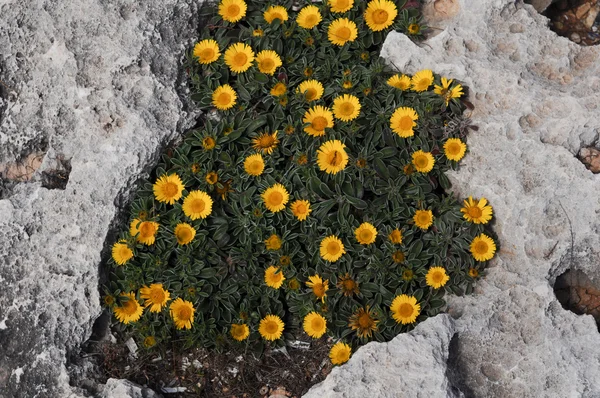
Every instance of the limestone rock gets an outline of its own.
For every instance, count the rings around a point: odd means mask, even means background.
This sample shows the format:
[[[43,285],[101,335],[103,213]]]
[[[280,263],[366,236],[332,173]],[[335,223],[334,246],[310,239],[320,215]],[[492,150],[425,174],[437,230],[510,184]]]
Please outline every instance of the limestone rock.
[[[114,379],[110,378],[107,382],[100,396],[102,398],[158,398],[159,395],[147,388],[138,385],[129,381],[120,379]]]
[[[400,334],[388,343],[372,342],[360,348],[346,364],[334,368],[325,381],[311,388],[304,398],[336,397],[343,398],[366,397],[391,398],[411,398],[415,397],[440,398],[462,397],[461,393],[449,382],[447,375],[447,366],[450,342],[455,332],[453,321],[448,315],[444,314],[427,320],[419,325],[410,333]]]

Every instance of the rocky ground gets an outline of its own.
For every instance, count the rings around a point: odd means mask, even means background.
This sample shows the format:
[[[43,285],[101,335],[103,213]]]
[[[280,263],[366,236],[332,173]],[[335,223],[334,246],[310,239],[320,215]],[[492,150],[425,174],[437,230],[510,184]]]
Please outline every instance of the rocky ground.
[[[600,336],[593,316],[575,314],[561,306],[553,290],[555,279],[569,269],[585,274],[591,290],[600,284],[599,179],[576,158],[582,148],[598,146],[600,127],[600,47],[582,47],[548,30],[547,19],[530,6],[515,0],[426,0],[427,22],[438,34],[419,47],[400,34],[390,34],[381,53],[400,70],[411,73],[424,68],[465,81],[475,108],[470,116],[480,130],[468,136],[470,150],[459,172],[450,175],[458,196],[486,196],[494,207],[500,249],[485,277],[471,296],[449,298],[448,315],[438,316],[385,344],[371,343],[357,352],[347,365],[335,369],[324,383],[314,387],[306,396],[353,397],[368,395],[382,397],[595,397],[600,395]],[[195,37],[199,1],[78,0],[73,2],[0,0],[0,172],[3,176],[0,199],[0,397],[28,397],[83,396],[83,389],[69,385],[83,370],[70,365],[82,342],[89,337],[100,310],[98,286],[100,264],[106,239],[112,237],[122,209],[139,178],[147,175],[166,146],[173,144],[194,120],[185,101],[185,80],[176,66]],[[141,388],[110,379],[103,396],[151,396]]]

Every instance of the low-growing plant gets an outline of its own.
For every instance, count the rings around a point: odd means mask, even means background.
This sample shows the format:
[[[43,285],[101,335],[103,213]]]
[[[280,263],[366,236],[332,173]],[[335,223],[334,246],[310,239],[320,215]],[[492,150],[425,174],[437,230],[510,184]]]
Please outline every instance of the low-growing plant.
[[[381,0],[368,1],[332,0],[321,3],[224,0],[205,9],[207,25],[186,63],[194,99],[205,112],[203,126],[189,133],[182,145],[163,157],[150,181],[145,181],[132,205],[129,228],[122,232],[112,251],[113,276],[106,288],[105,303],[113,309],[115,315],[148,349],[177,337],[187,346],[223,347],[227,344],[242,344],[261,352],[265,344],[280,346],[303,330],[311,337],[333,336],[338,342],[331,351],[331,361],[337,365],[349,359],[351,348],[372,340],[387,341],[444,309],[444,293],[468,294],[497,247],[485,228],[493,215],[486,199],[459,201],[444,191],[451,187],[445,171],[455,170],[465,154],[468,120],[464,118],[463,85],[425,69],[412,76],[394,72],[377,54],[387,32],[394,28],[418,40],[425,30],[414,2]]]

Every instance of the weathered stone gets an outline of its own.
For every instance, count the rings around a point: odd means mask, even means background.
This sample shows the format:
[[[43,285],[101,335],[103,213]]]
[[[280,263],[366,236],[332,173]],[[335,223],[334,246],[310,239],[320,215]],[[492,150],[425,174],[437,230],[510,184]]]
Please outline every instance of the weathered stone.
[[[526,3],[530,4],[540,13],[545,11],[553,2],[553,0],[525,0]]]
[[[102,398],[157,398],[161,396],[150,389],[138,385],[127,380],[115,379],[112,378],[107,380],[106,384],[100,396]]]

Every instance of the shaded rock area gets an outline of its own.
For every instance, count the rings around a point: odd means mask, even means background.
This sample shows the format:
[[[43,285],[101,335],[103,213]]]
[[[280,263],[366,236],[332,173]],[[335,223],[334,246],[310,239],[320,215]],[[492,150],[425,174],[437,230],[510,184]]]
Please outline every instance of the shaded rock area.
[[[600,13],[600,1],[596,0],[561,0],[556,1],[545,10],[544,14],[550,18],[550,27],[560,35],[567,37],[576,43],[583,45],[595,45],[600,43],[600,19],[598,18]]]
[[[0,0],[0,182],[0,371],[0,398],[85,396],[85,391],[69,384],[71,372],[67,358],[78,354],[80,344],[89,337],[95,319],[101,312],[98,288],[99,266],[104,243],[135,187],[138,179],[148,175],[165,146],[176,141],[196,118],[186,110],[186,80],[180,69],[182,57],[197,36],[199,0],[134,1],[130,0],[26,1]]]
[[[572,311],[577,314],[588,314],[593,316],[598,324],[600,321],[600,289],[584,272],[577,270],[568,270],[558,277],[554,286],[554,290],[557,298],[564,308]]]

